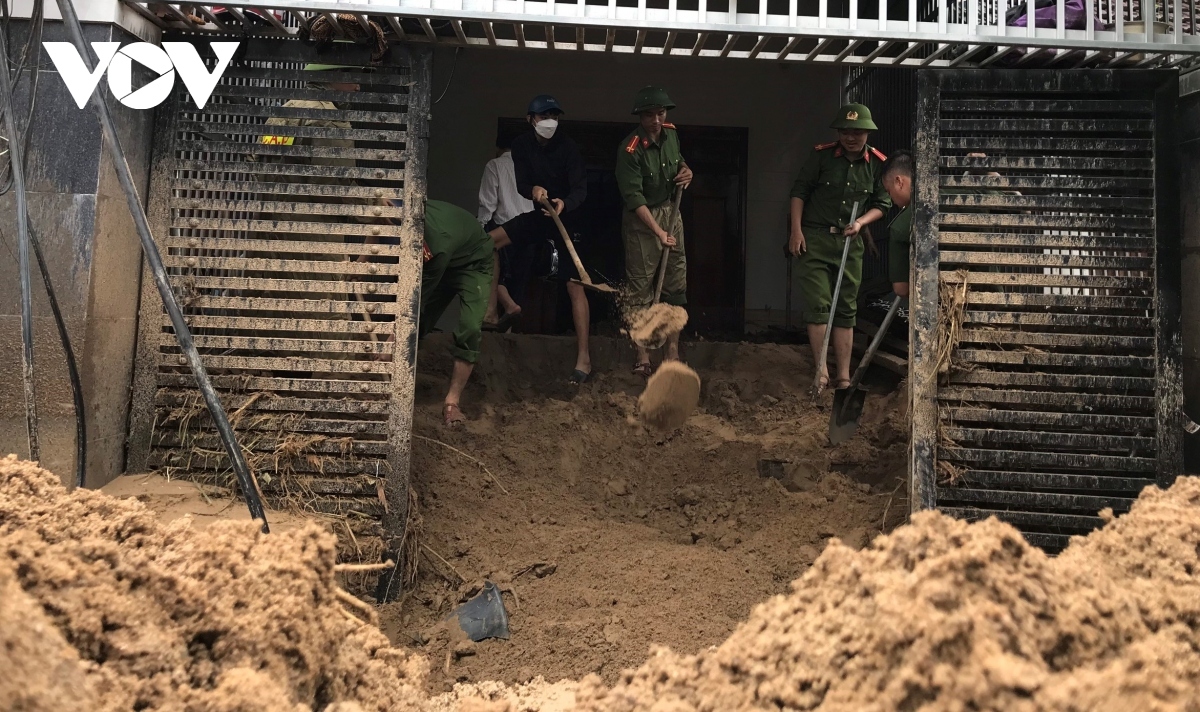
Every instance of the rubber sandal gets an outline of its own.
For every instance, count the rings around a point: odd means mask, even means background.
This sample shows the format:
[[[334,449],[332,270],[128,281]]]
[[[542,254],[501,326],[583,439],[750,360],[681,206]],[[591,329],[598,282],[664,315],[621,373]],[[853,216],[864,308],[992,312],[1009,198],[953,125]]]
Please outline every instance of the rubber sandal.
[[[850,387],[851,381],[850,379],[842,379],[837,381],[835,386],[835,390],[842,390]]]
[[[466,422],[466,418],[459,406],[454,404],[446,404],[443,409],[443,415],[444,425],[449,428],[455,428],[460,426]]]
[[[585,383],[589,381],[592,374],[589,372],[585,372],[579,369],[575,369],[569,377],[570,382],[577,385]]]
[[[520,318],[522,311],[518,311],[516,312],[509,312],[500,317],[495,323],[495,330],[502,331],[513,322]]]
[[[653,374],[653,366],[648,362],[634,364],[632,371],[635,375],[639,375],[647,379]]]

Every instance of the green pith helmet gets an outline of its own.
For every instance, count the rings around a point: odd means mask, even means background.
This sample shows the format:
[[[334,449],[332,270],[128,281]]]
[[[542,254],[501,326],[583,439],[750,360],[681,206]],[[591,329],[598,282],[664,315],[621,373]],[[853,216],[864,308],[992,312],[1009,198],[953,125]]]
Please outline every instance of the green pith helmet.
[[[831,125],[832,129],[851,129],[878,130],[877,125],[873,122],[870,109],[862,104],[853,103],[842,106]]]
[[[670,99],[666,92],[660,88],[648,86],[640,90],[636,96],[633,109],[631,113],[636,115],[646,110],[657,107],[661,107],[668,110],[676,108],[676,106]]]

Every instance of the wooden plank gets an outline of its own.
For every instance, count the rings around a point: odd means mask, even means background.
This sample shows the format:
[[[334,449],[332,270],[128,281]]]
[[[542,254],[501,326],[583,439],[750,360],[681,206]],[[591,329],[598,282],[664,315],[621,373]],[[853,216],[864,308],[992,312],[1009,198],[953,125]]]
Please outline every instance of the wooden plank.
[[[324,197],[343,199],[350,198],[380,199],[398,202],[403,196],[403,188],[391,186],[343,185],[328,183],[312,183],[274,182],[262,180],[209,180],[189,178],[176,178],[172,183],[172,188],[177,191],[199,191],[219,193],[232,193],[258,196],[267,195],[282,195]],[[187,205],[189,201],[197,198],[183,196],[172,196],[171,201],[173,205]]]
[[[235,137],[254,137],[284,135],[293,137],[397,143],[403,144],[409,138],[406,131],[389,128],[366,129],[360,128],[346,128],[315,126],[290,126],[268,125],[264,123],[239,123],[208,121],[179,121],[177,130],[183,133],[200,133],[214,135],[221,139],[227,139]]]
[[[1101,138],[1077,139],[1053,138],[970,136],[966,137],[942,137],[939,142],[939,148],[951,150],[980,151],[1028,151],[1051,152],[1057,155],[1074,152],[1091,153],[1102,151],[1123,152],[1148,152],[1152,150],[1152,141],[1147,139]]]
[[[971,463],[977,466],[1000,468],[1063,469],[1077,469],[1095,472],[1126,472],[1153,473],[1155,469],[1155,459],[1148,457],[1139,457],[1047,452],[963,448],[941,446],[939,450],[939,458],[951,462]]]
[[[357,315],[396,314],[400,311],[395,302],[369,302],[365,304],[357,301],[337,301],[326,299],[292,299],[257,297],[224,297],[201,295],[191,299],[186,306],[187,310],[204,309],[227,309],[243,311],[299,312],[308,315],[331,314],[353,314]],[[405,304],[404,311],[409,308]]]
[[[969,370],[951,370],[950,383],[958,385],[986,385],[1012,387],[1088,389],[1090,391],[1118,391],[1128,394],[1154,393],[1156,380],[1152,377],[1140,378],[1135,377],[1065,374],[1050,374],[1003,372],[973,369]]]
[[[211,370],[247,369],[252,370],[270,370],[284,372],[318,372],[336,374],[387,374],[391,369],[390,362],[379,360],[322,359],[315,358],[256,356],[232,356],[209,354],[204,354],[202,359],[206,367]],[[163,353],[161,363],[165,366],[182,366],[177,363],[176,355],[171,353]]]
[[[350,376],[359,374],[345,374],[345,379],[324,377],[320,378],[298,378],[272,377],[242,374],[230,375],[212,375],[213,386],[220,391],[230,390],[241,393],[256,391],[269,391],[277,393],[314,393],[331,395],[336,394],[390,394],[394,388],[388,380],[363,380],[347,380]],[[172,373],[159,373],[156,382],[159,386],[175,388],[195,388],[195,382],[190,374]]]
[[[172,163],[172,168],[177,171],[195,171],[243,176],[254,175],[286,176],[306,179],[319,178],[342,180],[381,180],[401,182],[407,177],[403,168],[392,169],[349,166],[296,164],[249,160],[235,161],[221,161],[190,159],[181,159]],[[256,152],[260,145],[247,144],[244,154],[248,157]],[[176,172],[177,179],[187,180],[195,176],[181,176]]]
[[[369,416],[387,414],[387,399],[366,400],[346,399],[312,399],[276,396],[256,397],[258,393],[249,395],[228,395],[221,399],[227,410],[236,411],[245,407],[245,413],[262,412],[278,413],[287,412],[310,412],[330,414],[345,414]],[[194,403],[194,391],[191,397],[187,393],[160,391],[155,396],[156,407],[176,408]]]
[[[966,470],[961,476],[961,480],[964,484],[996,489],[1011,488],[1027,488],[1033,490],[1057,489],[1062,490],[1081,490],[1099,492],[1125,492],[1135,498],[1145,487],[1155,484],[1154,480],[1150,478],[1080,474],[1014,472],[1009,471]]]
[[[213,331],[224,333],[239,331],[249,331],[258,334],[273,334],[277,335],[303,333],[318,334],[323,337],[376,334],[380,339],[390,334],[395,322],[369,321],[355,321],[340,317],[325,319],[301,319],[289,317],[281,318],[230,315],[221,316],[189,315],[184,318],[195,335]],[[167,330],[172,326],[164,314],[162,325]]]
[[[386,437],[387,433],[386,422],[377,421],[329,419],[312,417],[287,419],[284,423],[290,432],[300,432],[327,435],[344,435]],[[278,431],[280,424],[279,420],[265,421],[257,419],[247,419],[235,424],[234,429],[238,432],[269,432]],[[216,432],[208,427],[210,423],[206,415],[192,420],[190,432],[209,434]],[[161,423],[178,430],[172,422],[164,419],[169,415],[169,411],[157,410]]]
[[[1109,334],[1076,334],[1056,332],[1032,332],[998,328],[996,329],[965,329],[960,332],[959,343],[1008,344],[1083,349],[1133,351],[1150,352],[1153,348],[1153,338],[1148,336],[1129,336]]]
[[[943,246],[976,245],[994,248],[1011,247],[1041,249],[1074,249],[1151,251],[1153,247],[1153,238],[1147,235],[1075,235],[996,232],[963,232],[944,230],[940,232],[939,244]]]
[[[1041,189],[1048,190],[1115,191],[1122,193],[1129,191],[1139,193],[1153,189],[1153,179],[1149,177],[1127,176],[1116,177],[1096,176],[1003,176],[938,174],[932,178],[944,187],[1012,189],[1021,190]]]
[[[971,310],[965,310],[963,324],[976,324],[1050,327],[1063,328],[1088,328],[1093,330],[1112,329],[1124,331],[1151,331],[1155,325],[1149,316],[1100,315],[1094,314],[1068,314],[1045,312],[1006,312]]]
[[[387,454],[387,443],[380,441],[363,441],[350,438],[318,439],[304,446],[303,452],[310,453],[338,455],[346,457],[362,457],[383,455]],[[154,446],[167,449],[187,446],[219,451],[223,446],[218,436],[214,434],[200,435],[181,439],[177,431],[162,430],[155,434]],[[242,444],[245,449],[254,452],[273,452],[289,445],[287,438],[257,437]]]
[[[185,217],[177,217],[171,220],[171,227],[177,229],[243,231],[269,233],[296,234],[341,235],[399,237],[400,233],[399,226],[384,224],[371,225],[353,222],[318,222],[221,218]]]
[[[940,205],[944,207],[942,212],[957,212],[944,209],[950,207],[967,207],[1067,211],[1077,213],[1094,210],[1111,212],[1115,210],[1127,214],[1137,212],[1152,214],[1154,207],[1152,199],[1144,197],[1112,196],[1036,195],[977,194],[943,193],[940,197]]]
[[[942,410],[943,422],[958,425],[969,423],[994,424],[998,427],[1048,427],[1065,428],[1095,432],[1128,433],[1144,435],[1154,433],[1155,421],[1151,416],[1110,415],[1087,413],[1071,413],[944,406]]]
[[[957,505],[1000,506],[1036,509],[1053,509],[1059,512],[1079,512],[1096,513],[1105,508],[1111,508],[1117,513],[1123,513],[1129,510],[1134,500],[1129,497],[1040,492],[968,489],[961,487],[939,487],[937,492],[938,500]]]
[[[230,154],[237,155],[252,154],[256,156],[276,156],[288,158],[296,158],[374,161],[387,161],[395,163],[402,163],[408,158],[404,150],[391,149],[299,144],[289,145],[207,140],[205,141],[179,141],[176,145],[177,150],[209,154]],[[287,127],[276,127],[275,131],[267,135],[277,135],[290,136]]]
[[[1095,275],[1082,276],[1055,274],[1004,273],[965,271],[966,280],[971,287],[982,285],[990,285],[1016,287],[1054,287],[1088,289],[1148,290],[1152,288],[1152,280],[1149,276],[1125,277],[1093,276]],[[950,284],[961,281],[955,272],[943,272],[940,277]]]
[[[170,249],[195,250],[211,250],[227,252],[238,252],[244,255],[250,253],[267,253],[271,258],[282,259],[281,255],[290,253],[308,255],[316,254],[337,255],[377,256],[383,259],[397,259],[401,253],[401,246],[382,243],[370,244],[363,242],[348,242],[340,237],[323,240],[314,239],[309,240],[252,238],[244,237],[173,236],[163,238],[164,246]],[[214,260],[226,258],[213,256]]]
[[[230,103],[226,104],[208,103],[197,116],[217,116],[221,117],[234,116],[262,118],[300,119],[387,124],[393,126],[406,125],[408,116],[406,112],[365,110],[352,110],[253,105],[248,103]],[[198,119],[204,121],[208,119]]]
[[[239,270],[262,272],[284,272],[295,275],[312,274],[364,275],[394,276],[400,267],[394,263],[371,262],[343,259],[311,260],[271,258],[254,258],[182,255],[178,254],[167,254],[162,258],[167,267],[200,270]]]
[[[943,248],[938,255],[942,265],[1014,266],[1065,269],[1143,271],[1153,268],[1152,259],[1148,256],[1108,256],[1035,253],[1029,254],[1008,252],[948,250]]]
[[[1092,412],[1113,411],[1119,414],[1148,414],[1153,412],[1155,404],[1152,397],[1118,395],[1114,394],[1084,394],[1002,389],[973,388],[953,386],[943,389],[938,395],[940,401],[945,404],[992,403],[1031,406],[1044,409],[1055,408],[1071,409],[1076,412]]]
[[[1126,435],[1078,433],[1072,432],[1011,430],[992,428],[943,427],[941,432],[945,437],[962,446],[981,447],[993,447],[1017,445],[1045,450],[1083,450],[1098,453],[1115,452],[1151,454],[1154,450],[1154,438]]]
[[[307,339],[283,338],[271,335],[241,336],[223,336],[198,334],[193,337],[198,349],[215,349],[261,351],[276,354],[284,352],[291,353],[309,353],[342,354],[364,357],[371,357],[392,352],[391,344],[384,341],[357,340]],[[169,346],[175,344],[176,340],[174,334],[163,334],[160,340],[160,345]]]
[[[1156,368],[1153,356],[1076,354],[1018,350],[996,350],[960,348],[955,351],[955,362],[975,364],[988,364],[1021,366],[1037,368],[1048,367],[1082,369],[1093,371],[1099,369],[1111,369],[1152,374]]]
[[[1179,74],[1170,72],[1155,75],[1160,83],[1155,92],[1155,164],[1157,231],[1155,258],[1155,281],[1156,353],[1158,363],[1156,400],[1157,452],[1156,474],[1159,486],[1169,487],[1184,470],[1183,440],[1183,340],[1182,331],[1183,251],[1182,218],[1179,200],[1181,173],[1178,118]],[[1176,31],[1178,34],[1181,18],[1176,18]],[[1193,34],[1197,30],[1193,13]]]
[[[1126,296],[1067,294],[1039,294],[979,291],[972,289],[967,292],[967,305],[994,305],[1010,307],[1041,307],[1046,309],[1097,311],[1126,310],[1144,313],[1153,307],[1152,298],[1147,295],[1130,295]],[[954,279],[953,275],[947,275],[947,279]]]
[[[965,99],[956,98],[942,100],[941,110],[946,113],[1021,113],[1059,113],[1078,114],[1089,116],[1099,113],[1145,114],[1147,119],[1151,118],[1153,103],[1147,100],[1125,99],[1017,99],[994,98],[980,99]]]
[[[1037,133],[1057,135],[1085,133],[1091,134],[1107,132],[1123,134],[1138,133],[1149,133],[1153,131],[1154,123],[1152,119],[1098,119],[1073,117],[1069,118],[973,118],[966,119],[954,118],[942,119],[940,123],[941,132],[968,133],[982,132],[995,133]]]
[[[173,201],[172,209],[179,210],[226,211],[233,212],[266,213],[341,217],[388,218],[401,218],[404,212],[402,208],[373,203],[356,204],[343,202],[314,203],[297,201],[233,200],[187,198]]]
[[[186,279],[192,288],[199,289],[235,290],[260,293],[280,292],[291,293],[302,293],[321,296],[315,298],[326,299],[325,294],[377,296],[395,296],[398,292],[398,285],[393,281],[325,280],[301,279],[274,279],[259,277],[229,277],[198,275],[188,275]],[[268,293],[258,296],[270,296]]]
[[[939,507],[942,512],[952,517],[968,521],[979,521],[993,517],[1019,528],[1065,529],[1086,532],[1102,527],[1105,523],[1100,517],[1079,515],[1023,512],[960,507]]]
[[[992,229],[1004,227],[1078,231],[1091,230],[1120,232],[1131,231],[1153,231],[1155,221],[1151,218],[1086,215],[1077,216],[1030,214],[962,213],[939,213],[939,221],[941,225],[957,226],[977,226]]]

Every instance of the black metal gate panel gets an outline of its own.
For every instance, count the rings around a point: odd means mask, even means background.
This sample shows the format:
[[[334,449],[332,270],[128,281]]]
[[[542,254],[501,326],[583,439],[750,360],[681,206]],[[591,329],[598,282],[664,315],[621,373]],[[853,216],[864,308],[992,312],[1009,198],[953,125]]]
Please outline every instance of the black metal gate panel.
[[[1179,82],[1172,72],[1131,71],[929,70],[920,74],[915,153],[918,165],[910,326],[911,348],[913,508],[933,508],[970,521],[995,516],[1020,528],[1031,542],[1053,551],[1101,524],[1100,510],[1126,511],[1145,485],[1170,483],[1182,468],[1181,423],[1180,236],[1173,118]]]
[[[225,74],[202,111],[180,89],[159,112],[149,202],[155,236],[203,360],[225,405],[257,482],[268,502],[299,504],[309,510],[373,522],[388,513],[403,520],[408,502],[408,471],[420,279],[430,66],[430,52],[394,45],[382,66],[307,70],[300,44],[259,40]],[[144,277],[129,470],[155,469],[205,482],[230,483],[230,467],[149,277]],[[338,59],[327,57],[310,61],[336,64]]]

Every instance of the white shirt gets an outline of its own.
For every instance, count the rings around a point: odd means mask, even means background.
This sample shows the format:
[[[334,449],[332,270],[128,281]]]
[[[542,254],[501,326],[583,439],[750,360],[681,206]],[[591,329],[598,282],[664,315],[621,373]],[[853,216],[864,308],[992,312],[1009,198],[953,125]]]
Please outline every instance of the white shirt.
[[[506,151],[500,156],[486,163],[478,195],[479,206],[477,216],[478,221],[483,224],[494,218],[495,222],[500,225],[523,213],[533,210],[533,203],[520,195],[517,190],[514,166],[510,151]]]

